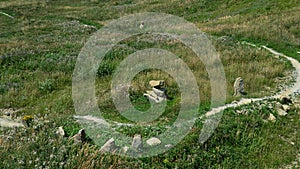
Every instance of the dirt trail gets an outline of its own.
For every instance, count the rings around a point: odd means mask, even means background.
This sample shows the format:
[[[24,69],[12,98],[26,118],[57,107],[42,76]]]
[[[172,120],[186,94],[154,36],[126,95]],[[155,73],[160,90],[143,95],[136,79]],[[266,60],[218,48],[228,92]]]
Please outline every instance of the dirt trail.
[[[279,98],[282,96],[284,96],[292,94],[298,92],[300,92],[300,74],[299,76],[300,70],[300,63],[296,60],[265,46],[263,46],[261,47],[269,51],[274,54],[274,55],[283,57],[287,59],[291,62],[293,66],[296,70],[295,70],[297,74],[296,77],[296,81],[292,87],[288,88],[284,91],[277,94],[273,96],[271,96],[260,98],[255,98],[241,99],[240,101],[231,103],[232,104],[227,104],[223,106],[216,108],[211,108],[213,109],[205,114],[206,116],[210,116],[218,113],[226,109],[226,108],[235,107],[251,103],[252,102],[259,101],[272,98]],[[12,120],[9,120],[4,118],[0,118],[0,126],[7,127],[19,127],[24,125],[22,124]],[[256,45],[246,42],[242,42],[244,43],[251,46],[257,47]]]
[[[295,80],[296,80],[292,87],[287,87],[286,90],[280,92],[272,96],[265,97],[261,98],[257,98],[241,99],[240,101],[229,104],[216,108],[214,108],[210,111],[205,114],[205,116],[209,117],[210,116],[219,113],[227,108],[233,107],[237,107],[243,105],[249,104],[249,103],[263,100],[273,98],[277,99],[278,98],[285,96],[287,96],[294,93],[300,93],[300,63],[295,59],[287,56],[272,49],[265,46],[263,46],[261,47],[267,50],[276,56],[280,56],[285,58],[290,61],[293,66],[295,69],[296,75]],[[300,163],[300,154],[298,154],[295,161],[294,161],[290,164],[286,166],[283,166],[283,169],[287,169],[298,168]],[[251,46],[258,47],[255,45],[247,42],[243,42]]]
[[[0,114],[1,116],[3,114],[2,118],[0,115],[0,126],[5,127],[21,127],[25,126],[20,122],[20,120],[17,121],[12,119],[11,117],[12,115],[13,114],[21,110],[22,109],[16,110],[14,110],[10,108],[11,109],[0,109]],[[10,115],[3,115],[6,114],[7,113]]]
[[[21,123],[11,120],[6,119],[4,118],[0,118],[0,126],[5,127],[22,127],[25,126]]]
[[[210,116],[218,113],[228,108],[242,106],[240,105],[245,105],[250,103],[267,99],[275,98],[275,99],[295,93],[300,93],[300,63],[295,59],[287,56],[272,49],[265,46],[260,46],[263,48],[267,50],[276,56],[280,56],[285,58],[290,61],[293,66],[295,69],[296,75],[295,79],[296,81],[293,85],[292,87],[287,87],[286,90],[280,92],[272,96],[270,96],[259,98],[246,98],[239,100],[241,101],[231,103],[220,107],[214,108],[210,111],[205,114],[206,116]],[[259,47],[254,44],[249,43],[247,42],[243,42],[243,43],[254,47]]]
[[[283,92],[278,94],[277,97],[283,96],[298,92],[299,94],[300,92],[300,63],[295,59],[287,56],[272,49],[265,46],[261,46],[264,48],[269,51],[275,55],[283,57],[290,61],[295,69],[295,71],[297,74],[295,81],[296,79],[296,81],[292,87],[287,89],[287,90]]]

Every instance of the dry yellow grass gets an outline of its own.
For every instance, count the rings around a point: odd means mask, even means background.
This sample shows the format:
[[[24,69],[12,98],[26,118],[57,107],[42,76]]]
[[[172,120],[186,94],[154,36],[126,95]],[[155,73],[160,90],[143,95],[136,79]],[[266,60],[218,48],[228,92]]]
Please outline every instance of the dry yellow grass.
[[[254,15],[246,16],[237,15],[227,16],[221,17],[215,20],[211,20],[207,22],[203,23],[195,23],[202,31],[213,33],[218,33],[225,32],[236,35],[241,34],[246,35],[249,37],[254,37],[258,38],[267,39],[271,42],[271,41],[276,42],[287,41],[292,44],[300,44],[299,32],[300,28],[299,22],[300,14],[300,9],[299,5],[281,13],[271,13],[267,15],[263,15],[253,16]]]
[[[233,83],[237,77],[242,77],[245,82],[245,89],[248,94],[244,97],[259,97],[272,94],[270,93],[277,90],[277,84],[275,84],[276,79],[289,74],[290,70],[289,64],[285,61],[274,57],[270,53],[265,50],[259,49],[238,43],[232,40],[228,37],[222,40],[211,37],[214,45],[222,61],[225,72],[227,83],[223,85],[227,85],[227,101],[231,101],[238,98],[232,96],[233,94]],[[169,50],[182,59],[189,67],[192,71],[197,81],[199,87],[200,97],[202,102],[209,102],[211,94],[210,80],[203,64],[195,54],[181,44],[173,44],[166,50]],[[180,91],[175,80],[168,74],[162,71],[153,69],[151,70],[143,71],[136,75],[131,85],[131,93],[133,94],[142,96],[145,91],[150,89],[149,82],[151,80],[164,79],[166,82],[166,86],[169,92],[173,94],[173,97],[179,97]],[[105,81],[101,80],[102,76],[97,80],[97,84],[102,88],[98,92],[100,106],[103,100],[107,100],[107,97],[110,96],[109,91],[109,84],[106,82],[110,80],[105,77]],[[289,83],[283,81],[279,83]],[[150,38],[147,34],[145,37]],[[143,37],[138,40],[142,41]],[[102,92],[106,90],[106,92]]]

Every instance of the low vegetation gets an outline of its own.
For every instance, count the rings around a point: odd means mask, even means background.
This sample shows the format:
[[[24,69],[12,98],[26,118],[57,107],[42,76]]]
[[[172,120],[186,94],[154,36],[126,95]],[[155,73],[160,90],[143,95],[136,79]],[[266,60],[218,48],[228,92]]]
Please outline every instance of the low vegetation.
[[[71,3],[64,0],[57,1],[17,0],[1,0],[0,5],[0,53],[0,110],[12,108],[19,111],[13,115],[13,119],[29,118],[24,128],[0,128],[0,168],[279,168],[294,161],[300,148],[299,136],[300,124],[299,107],[293,105],[287,116],[277,118],[276,123],[266,122],[267,116],[271,113],[276,115],[276,111],[268,108],[265,103],[254,103],[241,107],[226,110],[218,127],[211,137],[203,145],[198,142],[200,132],[205,119],[199,118],[188,135],[177,145],[168,152],[152,157],[133,159],[100,152],[100,147],[91,140],[76,145],[71,138],[82,128],[73,116],[76,114],[72,103],[72,75],[79,52],[90,36],[110,21],[129,14],[140,12],[162,12],[180,16],[193,23],[201,30],[206,32],[216,49],[223,64],[227,80],[226,103],[241,99],[233,96],[233,84],[236,77],[244,78],[247,98],[269,96],[282,89],[283,85],[293,83],[292,72],[293,68],[289,62],[283,58],[277,58],[265,50],[240,43],[245,41],[269,46],[280,52],[300,60],[298,53],[300,49],[299,27],[300,8],[295,0],[243,1],[205,0],[139,1],[133,0],[111,1],[93,0],[87,1],[75,0]],[[146,33],[122,41],[107,54],[98,69],[95,86],[99,107],[108,121],[132,123],[120,115],[114,106],[110,94],[110,83],[114,70],[125,57],[139,50],[154,47],[166,49],[177,55],[188,65],[195,75],[199,88],[201,103],[198,118],[210,109],[211,90],[209,78],[204,66],[194,53],[182,44],[167,38],[161,39]],[[177,115],[180,104],[180,90],[171,76],[159,70],[149,69],[138,74],[133,81],[129,96],[133,104],[138,110],[146,110],[150,104],[142,94],[150,88],[148,82],[152,79],[162,79],[166,81],[167,93],[172,99],[168,100],[166,110],[159,119],[152,123],[151,127],[140,125],[132,127],[120,127],[116,130],[131,136],[139,132],[145,137],[153,136],[164,131],[167,125],[171,125]],[[61,138],[56,132],[62,125],[67,135]],[[240,110],[249,110],[248,115],[236,113]],[[0,111],[0,116],[5,115]]]

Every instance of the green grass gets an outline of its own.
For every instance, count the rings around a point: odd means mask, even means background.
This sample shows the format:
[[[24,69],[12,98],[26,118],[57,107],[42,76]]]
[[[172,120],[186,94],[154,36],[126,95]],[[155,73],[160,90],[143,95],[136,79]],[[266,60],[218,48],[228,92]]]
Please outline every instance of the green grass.
[[[199,144],[198,139],[200,130],[202,126],[201,121],[197,121],[190,133],[182,142],[168,152],[158,156],[149,158],[143,158],[136,160],[117,156],[105,155],[99,152],[99,148],[89,143],[81,145],[73,145],[71,141],[66,138],[62,139],[55,134],[55,129],[59,126],[78,126],[69,118],[64,118],[64,120],[52,121],[46,123],[42,122],[33,122],[35,127],[31,127],[23,129],[5,129],[2,134],[9,135],[13,138],[6,140],[1,139],[2,166],[10,168],[31,167],[35,165],[40,166],[60,167],[64,166],[68,168],[79,167],[100,167],[104,168],[109,167],[134,168],[134,166],[145,168],[172,168],[176,167],[191,168],[253,168],[276,168],[293,161],[296,154],[295,149],[299,149],[299,143],[296,141],[299,136],[299,127],[297,119],[299,119],[299,109],[292,109],[287,117],[279,117],[273,110],[259,104],[252,104],[238,108],[238,110],[249,109],[248,115],[237,114],[235,109],[226,110],[220,124],[209,140],[203,144]],[[160,127],[151,127],[144,131],[151,135],[155,135],[163,131]],[[277,122],[273,123],[264,121],[270,112],[277,116]],[[135,134],[125,129],[119,130],[130,135]],[[65,128],[67,134],[74,134],[71,129]],[[15,158],[17,162],[12,162],[10,158]],[[18,144],[12,144],[17,140]],[[289,143],[293,141],[295,145]],[[137,128],[136,131],[142,130]]]
[[[203,145],[197,141],[203,124],[203,119],[199,119],[185,139],[166,153],[150,158],[133,159],[101,153],[98,146],[90,140],[83,144],[75,144],[68,138],[61,138],[55,132],[59,126],[63,126],[68,137],[73,136],[81,127],[73,117],[75,113],[72,98],[72,75],[79,52],[90,36],[110,21],[129,14],[141,12],[162,12],[177,15],[193,23],[201,30],[214,36],[209,36],[219,55],[223,64],[227,80],[226,103],[240,98],[233,96],[233,81],[240,76],[244,78],[247,95],[244,97],[263,97],[277,91],[278,80],[290,75],[292,68],[290,63],[283,59],[277,59],[265,50],[260,50],[237,42],[242,40],[269,46],[282,53],[300,60],[296,51],[300,51],[299,26],[299,6],[295,0],[265,1],[235,0],[227,1],[215,0],[211,1],[205,0],[140,1],[135,0],[109,1],[92,0],[88,1],[75,0],[70,3],[64,0],[39,2],[34,0],[25,1],[13,0],[1,0],[0,5],[0,12],[4,12],[14,17],[13,19],[0,13],[0,109],[5,108],[22,109],[15,115],[19,118],[25,115],[34,115],[34,120],[32,126],[16,129],[0,128],[0,168],[91,168],[234,168],[277,168],[294,160],[299,150],[299,109],[293,108],[287,117],[278,117],[273,109],[253,104],[237,108],[252,111],[247,115],[238,115],[234,109],[226,110],[218,127],[211,137]],[[136,36],[124,40],[114,47],[105,57],[98,70],[95,86],[99,106],[105,118],[112,121],[131,122],[118,114],[110,97],[110,82],[114,70],[124,58],[133,52],[151,47],[163,48],[179,56],[192,70],[195,75],[200,93],[201,105],[198,116],[202,116],[210,107],[210,89],[209,78],[204,66],[194,53],[178,42],[173,43],[170,39],[158,40],[150,34]],[[173,99],[168,101],[166,111],[148,127],[141,125],[130,127],[119,127],[117,130],[130,136],[140,132],[145,137],[151,137],[163,132],[176,119],[180,106],[180,91],[174,79],[164,72],[155,70],[147,70],[138,74],[132,83],[130,99],[135,107],[140,110],[146,110],[150,103],[141,95],[149,89],[148,81],[152,79],[165,79],[168,93]],[[275,114],[277,119],[276,123],[264,122],[269,113]],[[279,83],[290,83],[293,79],[289,79]],[[296,145],[291,145],[287,140],[293,141]]]

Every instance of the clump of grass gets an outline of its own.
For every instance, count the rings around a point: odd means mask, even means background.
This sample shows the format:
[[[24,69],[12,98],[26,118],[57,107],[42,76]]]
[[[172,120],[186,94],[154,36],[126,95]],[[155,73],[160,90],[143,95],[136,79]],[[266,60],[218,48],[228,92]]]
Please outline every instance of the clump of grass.
[[[50,93],[51,92],[55,89],[54,86],[53,82],[49,79],[46,80],[42,82],[40,82],[39,86],[39,90],[42,92],[46,93]]]

